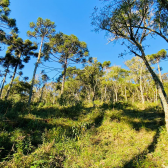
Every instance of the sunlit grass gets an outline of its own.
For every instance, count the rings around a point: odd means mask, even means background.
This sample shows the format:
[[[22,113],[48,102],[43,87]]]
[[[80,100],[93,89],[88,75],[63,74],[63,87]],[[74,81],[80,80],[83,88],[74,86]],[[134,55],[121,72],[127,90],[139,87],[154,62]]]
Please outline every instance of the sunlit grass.
[[[3,116],[0,122],[1,126],[0,139],[1,160],[0,167],[7,167],[11,168],[20,167],[52,167],[67,167],[80,168],[91,167],[95,168],[130,167],[141,167],[143,168],[168,166],[168,135],[163,125],[164,123],[164,118],[161,110],[157,109],[155,105],[149,105],[145,104],[145,109],[141,109],[139,104],[124,106],[126,105],[118,104],[120,105],[113,108],[109,105],[97,105],[95,108],[91,105],[76,107],[66,106],[68,107],[44,107],[32,108],[31,114],[25,111],[23,113],[19,112],[15,119],[9,118],[5,122]]]

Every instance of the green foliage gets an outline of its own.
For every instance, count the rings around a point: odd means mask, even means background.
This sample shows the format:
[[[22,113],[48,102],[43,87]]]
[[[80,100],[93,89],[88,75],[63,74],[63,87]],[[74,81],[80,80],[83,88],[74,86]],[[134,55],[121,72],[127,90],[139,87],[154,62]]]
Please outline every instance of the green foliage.
[[[27,32],[27,35],[30,37],[41,37],[45,38],[43,37],[48,37],[52,36],[55,31],[55,27],[56,27],[54,22],[52,22],[48,19],[45,19],[45,20],[39,17],[40,18],[38,18],[36,23],[32,22],[30,24],[30,28],[34,30],[32,32],[30,31]]]
[[[0,21],[5,24],[4,25],[3,27],[2,25],[3,29],[6,25],[6,28],[10,27],[11,28],[15,28],[13,29],[17,31],[16,25],[15,21],[16,23],[15,19],[12,19],[8,17],[10,13],[10,9],[7,7],[10,5],[10,1],[8,0],[0,0]]]
[[[166,59],[167,58],[167,54],[166,50],[163,49],[159,51],[155,54],[148,55],[147,57],[152,64],[154,64],[158,63],[162,60]]]

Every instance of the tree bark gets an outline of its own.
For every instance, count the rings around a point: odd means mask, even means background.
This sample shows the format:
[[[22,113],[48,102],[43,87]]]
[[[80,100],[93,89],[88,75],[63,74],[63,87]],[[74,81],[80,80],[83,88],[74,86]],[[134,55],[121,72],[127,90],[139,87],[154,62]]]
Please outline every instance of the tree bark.
[[[127,103],[127,97],[126,86],[125,87],[125,100]]]
[[[62,83],[61,94],[62,95],[64,91],[64,87],[66,75],[67,63],[67,56],[65,59],[64,66],[64,70]]]
[[[107,85],[105,85],[105,100],[106,102],[106,97],[107,89]]]
[[[18,65],[18,63],[15,67],[12,78],[9,84],[5,98],[6,101],[9,95],[9,93],[13,83],[13,81],[15,77]]]
[[[152,69],[149,64],[145,56],[143,57],[142,58],[145,64],[152,76],[156,86],[157,86],[159,95],[162,102],[162,104],[165,114],[165,120],[167,132],[168,132],[168,109],[167,96],[162,83],[159,79],[158,77]]]
[[[43,84],[43,85],[40,98],[39,101],[40,103],[42,100],[43,93],[45,85],[45,84]]]
[[[140,87],[141,97],[142,103],[143,105],[145,101],[144,100],[143,90],[142,85],[142,68],[141,66],[140,73]]]
[[[158,101],[157,97],[158,95],[157,94],[158,90],[156,86],[156,103]]]
[[[159,64],[159,62],[157,62],[159,74],[160,81],[162,82],[161,71]]]
[[[118,94],[116,90],[115,92],[115,102],[119,101],[118,100]]]
[[[34,84],[35,76],[38,65],[40,62],[41,52],[43,43],[44,37],[42,37],[39,51],[38,56],[37,63],[36,61],[35,68],[33,74],[32,83],[31,84],[30,91],[29,95],[28,106],[30,106],[32,95],[33,88]]]
[[[0,96],[2,100],[2,93],[4,86],[4,85],[8,71],[9,65],[6,70],[6,72],[3,79],[1,88],[0,92]]]
[[[7,92],[5,98],[6,101],[9,95],[9,93],[13,83],[13,81],[15,77],[18,65],[18,62],[15,67],[13,75],[10,83],[9,84],[9,88],[8,86]],[[19,60],[21,56],[21,52],[18,57]]]

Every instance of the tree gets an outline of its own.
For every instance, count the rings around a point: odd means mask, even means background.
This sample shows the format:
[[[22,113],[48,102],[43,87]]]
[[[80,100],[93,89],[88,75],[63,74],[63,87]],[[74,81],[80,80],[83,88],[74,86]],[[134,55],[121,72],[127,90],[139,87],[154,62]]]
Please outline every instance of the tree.
[[[38,18],[36,23],[32,22],[30,24],[30,28],[34,30],[32,31],[33,32],[29,31],[27,33],[29,37],[40,38],[41,40],[40,47],[38,55],[37,62],[36,62],[33,74],[33,76],[30,90],[29,97],[28,105],[30,105],[31,101],[32,94],[34,82],[36,72],[38,65],[40,62],[41,54],[43,43],[45,38],[48,38],[52,36],[53,34],[54,36],[55,31],[55,27],[56,27],[54,22],[52,22],[48,19],[45,19],[45,20],[39,17],[40,18]]]
[[[62,84],[61,93],[62,95],[64,90],[64,86],[66,75],[66,71],[69,63],[72,62],[78,63],[81,62],[86,62],[86,58],[84,57],[88,56],[88,52],[87,45],[85,42],[81,41],[74,35],[66,35],[62,33],[58,33],[53,37],[51,38],[49,43],[47,44],[46,45],[45,50],[46,56],[49,59],[53,60],[52,56],[57,59],[58,62],[62,64],[63,68],[64,68],[62,78]]]
[[[16,66],[15,65],[16,60],[14,56],[8,53],[5,55],[5,57],[0,58],[0,63],[3,67],[4,69],[5,67],[4,73],[5,71],[4,77],[2,81],[0,93],[1,100],[2,98],[2,93],[6,79],[7,75],[9,72],[10,65],[12,67]]]
[[[142,1],[136,0],[137,1],[129,0],[123,0],[118,4],[107,8],[98,15],[94,15],[93,18],[93,23],[96,27],[98,29],[104,30],[106,31],[114,37],[110,40],[112,41],[122,39],[124,44],[126,45],[128,50],[136,56],[137,56],[143,60],[154,81],[155,81],[155,85],[158,87],[159,95],[162,101],[165,114],[165,118],[167,131],[168,131],[168,111],[167,96],[162,83],[156,74],[151,67],[148,60],[147,60],[145,52],[145,47],[144,42],[146,38],[146,37],[152,32],[147,29],[140,29],[140,27],[148,27],[151,22],[150,21],[152,17],[151,16],[151,7],[149,2],[148,4],[146,0],[140,0]]]
[[[41,102],[43,95],[44,88],[46,84],[46,83],[49,79],[49,77],[44,73],[42,73],[42,77],[43,85],[41,89],[41,95],[39,101],[40,102]]]
[[[13,81],[13,85],[11,89],[10,90],[10,97],[16,101],[20,101],[23,102],[27,101],[28,97],[28,95],[30,88],[30,84],[28,82],[19,80],[19,77],[16,77]],[[8,84],[5,86],[7,90],[8,87],[10,85]]]
[[[123,78],[127,78],[125,77],[128,76],[128,71],[124,69],[120,68],[122,67],[116,66],[112,66],[110,69],[110,71],[107,75],[107,77],[111,83],[113,90],[113,91],[115,95],[113,99],[116,103],[118,100],[118,96],[119,90],[121,87],[123,83]]]
[[[14,19],[12,19],[8,17],[10,13],[10,9],[8,7],[10,4],[9,0],[1,0],[0,3],[0,20],[1,24],[0,27],[3,28],[11,28],[16,29],[16,20]]]
[[[10,55],[14,54],[15,56],[15,65],[13,74],[8,88],[7,91],[5,98],[6,100],[8,97],[9,93],[12,86],[12,84],[16,74],[18,66],[19,66],[19,69],[21,69],[25,66],[21,63],[23,62],[27,63],[29,61],[30,57],[30,56],[34,56],[37,54],[33,52],[33,51],[37,49],[37,45],[34,43],[33,43],[29,40],[22,41],[24,40],[20,38],[19,38],[17,34],[13,34],[9,41],[6,43],[11,46],[9,46],[7,51],[5,52],[8,54],[12,54]],[[23,57],[23,60],[20,58]]]
[[[161,82],[162,82],[161,71],[161,66],[160,68],[159,63],[162,59],[163,60],[167,58],[167,54],[166,50],[163,49],[159,51],[155,54],[148,55],[147,57],[150,63],[151,61],[151,64],[157,64],[158,68],[159,76]]]
[[[105,91],[104,98],[105,102],[107,97],[107,96],[106,92],[107,94],[107,88],[108,82],[106,78],[107,77],[102,77],[101,82],[101,83],[104,88],[104,93]],[[109,67],[111,63],[110,61],[105,61],[104,63],[103,61],[102,67],[105,72],[106,72]],[[101,96],[102,97],[102,93]],[[100,99],[102,100],[102,98]]]
[[[5,29],[10,29],[14,32],[17,32],[18,30],[18,28],[16,26],[16,20],[14,19],[9,18],[10,10],[9,8],[10,2],[9,0],[0,0],[0,39],[1,43],[6,43],[6,39],[11,36],[9,34],[7,35],[6,36]]]
[[[125,62],[126,66],[128,66],[131,71],[134,82],[135,83],[139,85],[140,92],[142,104],[146,103],[145,102],[144,93],[146,82],[146,78],[145,80],[147,73],[148,75],[148,72],[144,63],[142,59],[137,57],[133,57],[132,59]]]
[[[96,60],[98,59],[94,59],[90,66],[89,65],[85,66],[83,70],[78,71],[78,80],[80,80],[87,93],[89,101],[91,100],[91,96],[92,98],[92,102],[94,106],[95,95],[96,96],[98,90],[98,86],[100,79],[100,77],[102,77],[104,73],[103,72],[102,65],[101,63]]]

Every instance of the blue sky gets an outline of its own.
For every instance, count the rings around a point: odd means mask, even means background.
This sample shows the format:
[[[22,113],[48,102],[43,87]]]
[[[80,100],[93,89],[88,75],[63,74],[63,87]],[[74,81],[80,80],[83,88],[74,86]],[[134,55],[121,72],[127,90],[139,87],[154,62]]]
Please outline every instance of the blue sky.
[[[60,31],[68,35],[73,34],[77,36],[79,40],[87,43],[90,54],[93,57],[97,57],[98,61],[102,62],[107,61],[111,61],[111,65],[120,65],[125,68],[124,62],[132,57],[133,55],[130,56],[128,55],[122,58],[118,58],[119,54],[124,50],[124,46],[121,46],[120,43],[108,43],[108,39],[103,31],[98,33],[91,31],[94,29],[91,24],[91,19],[90,17],[92,13],[95,6],[103,6],[102,1],[96,0],[47,0],[49,1],[43,0],[12,0],[10,6],[11,12],[10,17],[15,18],[17,22],[17,25],[19,29],[19,36],[23,38],[24,40],[28,38],[26,33],[29,29],[29,22],[36,22],[37,18],[41,17],[44,19],[49,19],[55,22],[56,26],[56,32]],[[158,52],[161,49],[167,49],[167,43],[160,38],[156,37],[155,39],[150,37],[146,42],[146,43],[151,46],[146,49],[146,54],[150,54]],[[29,63],[25,65],[23,72],[23,76],[28,76],[31,80],[33,74],[34,65],[37,59],[33,58]],[[167,63],[168,62],[164,62],[160,65],[163,67],[163,72],[168,72]],[[57,68],[61,68],[61,64],[55,64],[55,63],[51,65]],[[48,74],[51,78],[58,72],[52,72]],[[38,75],[42,69],[39,66],[37,73]],[[44,63],[48,66],[51,64],[48,63]],[[31,39],[32,41],[36,41],[35,39]],[[10,80],[8,78],[7,82]]]

